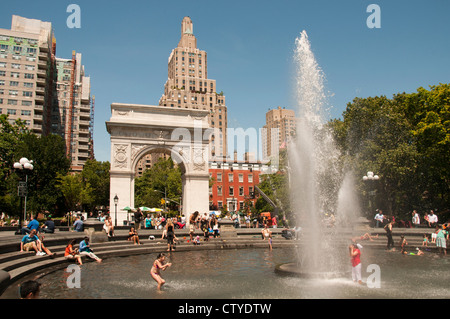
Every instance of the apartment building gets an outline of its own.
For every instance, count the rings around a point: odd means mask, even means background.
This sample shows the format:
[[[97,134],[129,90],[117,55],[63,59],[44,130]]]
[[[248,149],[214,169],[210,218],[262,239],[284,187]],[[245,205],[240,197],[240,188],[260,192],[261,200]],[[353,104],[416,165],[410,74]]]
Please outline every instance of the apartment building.
[[[223,92],[217,92],[216,85],[216,81],[208,78],[207,56],[206,52],[197,48],[197,40],[193,33],[193,24],[191,18],[185,16],[181,24],[181,38],[176,48],[172,50],[168,60],[168,79],[165,84],[164,89],[164,93],[160,99],[159,105],[174,108],[185,108],[206,110],[210,110],[209,125],[217,130],[218,134],[211,137],[210,142],[210,157],[214,158],[227,157],[227,140],[226,136],[227,124],[227,113],[226,100]]]
[[[278,156],[278,152],[280,148],[287,147],[289,140],[296,132],[297,119],[295,115],[295,111],[278,106],[276,109],[269,110],[266,114],[266,123],[263,127],[262,141],[263,159],[269,159],[273,156]]]
[[[50,133],[49,123],[50,119],[49,113],[53,92],[55,41],[51,23],[33,19],[28,19],[13,15],[12,19],[11,30],[0,29],[0,114],[8,114],[11,122],[19,118],[24,120],[30,130],[39,135]]]
[[[93,118],[92,109],[93,98],[90,94],[90,77],[85,75],[84,67],[81,62],[82,54],[74,51],[71,59],[56,58],[56,93],[54,96],[51,114],[51,132],[59,135],[63,137],[66,143],[66,153],[72,162],[71,169],[74,171],[81,171],[83,166],[87,159],[93,158],[92,122]]]
[[[72,170],[80,171],[87,158],[93,158],[93,142],[92,138],[93,118],[93,100],[90,94],[90,78],[85,75],[84,67],[81,63],[81,54],[74,52],[71,59],[56,58],[56,42],[51,23],[12,15],[11,29],[0,29],[0,114],[8,114],[11,123],[20,118],[24,120],[28,129],[39,135],[57,134],[63,137],[66,143],[66,152],[72,163]]]

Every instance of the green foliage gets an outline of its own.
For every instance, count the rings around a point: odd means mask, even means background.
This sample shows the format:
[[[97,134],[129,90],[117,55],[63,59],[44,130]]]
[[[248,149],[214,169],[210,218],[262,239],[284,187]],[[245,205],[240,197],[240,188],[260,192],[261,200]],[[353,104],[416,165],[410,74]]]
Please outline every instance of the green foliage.
[[[427,89],[419,88],[416,93],[403,93],[395,95],[390,99],[383,97],[356,98],[348,104],[342,120],[334,120],[329,123],[333,130],[335,138],[341,150],[346,163],[353,168],[356,176],[364,176],[369,169],[380,176],[379,182],[368,184],[358,179],[358,189],[368,202],[369,191],[377,189],[376,206],[385,210],[390,214],[410,219],[408,213],[413,209],[444,209],[449,207],[450,145],[450,87],[447,83]]]
[[[144,171],[143,175],[135,180],[135,206],[162,207],[165,205],[161,205],[161,199],[164,198],[164,191],[166,194],[166,198],[171,199],[178,202],[182,192],[181,175],[181,171],[179,167],[174,165],[174,163],[171,158],[167,159],[160,158],[151,168]],[[176,211],[177,204],[172,201],[167,201],[166,206]]]
[[[87,160],[84,166],[81,174],[84,185],[89,186],[90,192],[89,197],[91,202],[82,202],[87,206],[86,209],[91,212],[95,207],[102,206],[109,206],[110,192],[110,164],[108,161],[104,162],[93,160]]]

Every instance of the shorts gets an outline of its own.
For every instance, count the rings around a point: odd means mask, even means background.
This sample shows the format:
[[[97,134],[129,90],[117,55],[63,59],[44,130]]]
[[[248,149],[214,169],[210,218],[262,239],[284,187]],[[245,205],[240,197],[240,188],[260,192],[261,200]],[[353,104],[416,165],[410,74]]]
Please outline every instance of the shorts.
[[[31,242],[24,244],[24,245],[23,247],[25,251],[28,251],[33,248],[33,243],[35,242]]]
[[[442,248],[447,248],[446,245],[446,239],[444,238],[437,238],[436,242],[436,246]]]

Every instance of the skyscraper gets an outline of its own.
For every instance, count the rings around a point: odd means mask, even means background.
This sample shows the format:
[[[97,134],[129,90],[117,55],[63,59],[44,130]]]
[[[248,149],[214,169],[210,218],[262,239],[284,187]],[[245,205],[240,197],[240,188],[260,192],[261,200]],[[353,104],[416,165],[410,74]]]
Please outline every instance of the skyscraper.
[[[285,148],[288,144],[289,138],[295,134],[297,119],[295,116],[295,111],[283,108],[279,106],[276,109],[270,110],[266,113],[266,123],[263,128],[264,132],[262,137],[263,155],[263,159],[268,159],[273,156],[278,156],[278,151],[281,147]]]
[[[185,108],[210,110],[209,123],[212,128],[216,129],[220,133],[211,137],[210,156],[218,158],[227,156],[227,142],[226,138],[227,122],[227,109],[223,92],[218,93],[216,90],[216,81],[208,78],[207,57],[207,53],[197,48],[197,40],[193,33],[193,25],[192,20],[188,17],[184,17],[181,24],[181,38],[176,48],[172,50],[168,60],[168,79],[165,84],[164,93],[160,99],[159,104],[161,106],[177,108]]]
[[[29,130],[39,135],[58,134],[66,141],[66,154],[71,160],[72,170],[79,171],[88,158],[93,158],[92,121],[93,117],[92,100],[90,93],[90,78],[85,76],[84,67],[81,63],[81,54],[74,52],[71,59],[56,58],[56,42],[51,23],[12,15],[11,30],[0,29],[0,114],[7,114],[11,123],[20,118],[24,120]]]
[[[0,29],[0,114],[8,114],[11,123],[19,118],[25,121],[27,127],[33,132],[39,135],[48,134],[50,117],[49,113],[52,100],[54,69],[55,38],[53,33],[51,23],[33,19],[28,19],[13,15],[12,17],[11,30]]]
[[[56,91],[54,95],[51,117],[51,132],[59,135],[64,138],[66,145],[66,154],[71,160],[71,169],[75,171],[80,171],[87,159],[92,158],[92,145],[91,118],[93,115],[91,108],[90,81],[90,77],[85,75],[84,67],[81,63],[81,53],[74,52],[71,59],[56,58]]]

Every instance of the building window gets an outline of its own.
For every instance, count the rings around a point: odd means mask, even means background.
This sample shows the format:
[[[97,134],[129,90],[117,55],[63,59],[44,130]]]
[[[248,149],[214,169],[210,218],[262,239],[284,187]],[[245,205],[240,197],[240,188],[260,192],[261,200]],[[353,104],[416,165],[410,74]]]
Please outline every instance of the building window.
[[[239,187],[239,196],[244,196],[244,187]]]
[[[231,186],[229,188],[229,196],[234,196],[234,188],[235,187]]]
[[[228,174],[228,182],[233,182],[233,174]]]
[[[24,116],[30,116],[31,114],[31,110],[21,110],[21,115]]]
[[[28,97],[32,97],[33,96],[33,92],[27,91],[23,91],[23,96]]]
[[[218,196],[222,196],[223,195],[222,190],[222,186],[218,186],[217,189]]]
[[[243,178],[244,180],[243,174],[239,174],[238,176],[239,180],[239,183],[243,183]]]
[[[249,183],[253,183],[253,176],[254,175],[250,174],[248,176],[248,181]]]
[[[217,173],[217,180],[218,182],[222,182],[222,174],[221,173]]]
[[[8,115],[16,115],[16,110],[14,109],[8,109],[7,112]],[[9,100],[8,103],[9,105]]]

